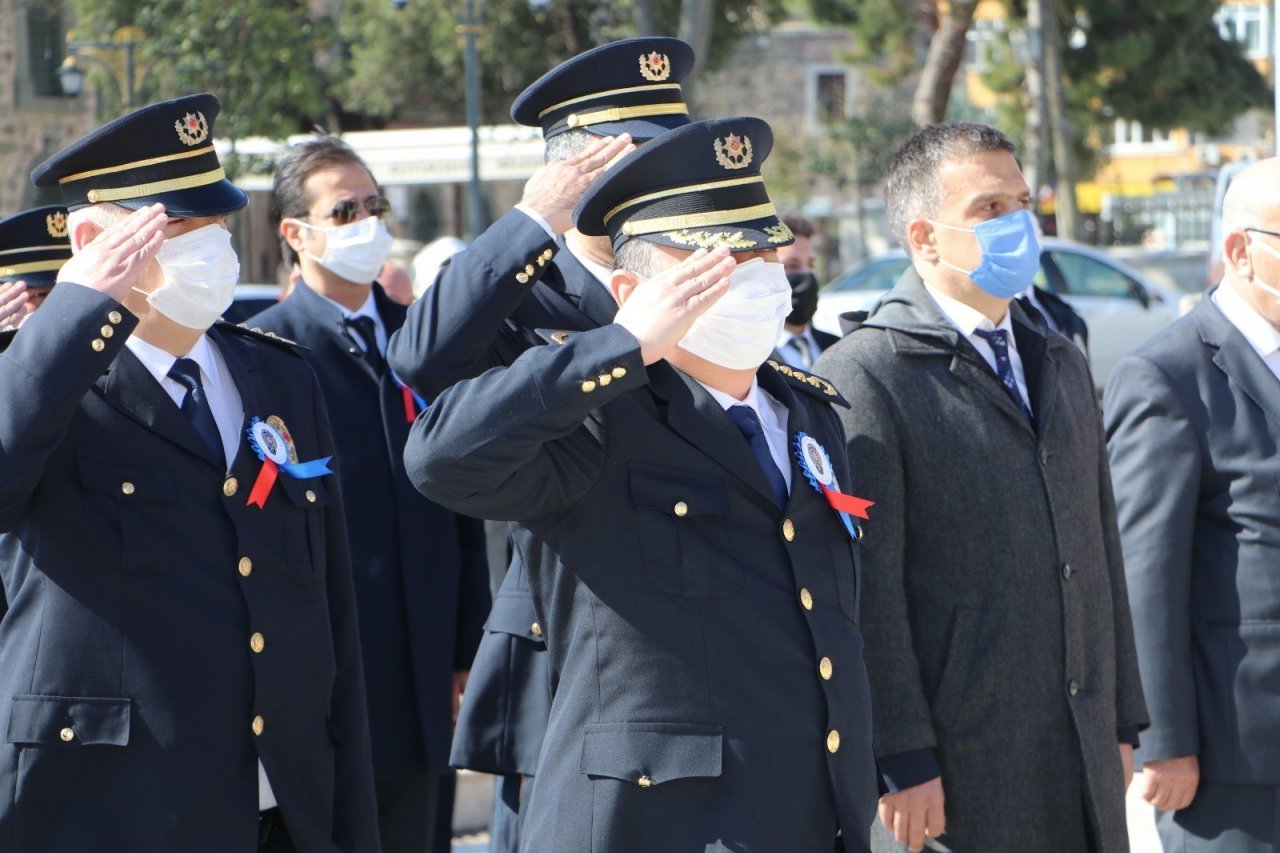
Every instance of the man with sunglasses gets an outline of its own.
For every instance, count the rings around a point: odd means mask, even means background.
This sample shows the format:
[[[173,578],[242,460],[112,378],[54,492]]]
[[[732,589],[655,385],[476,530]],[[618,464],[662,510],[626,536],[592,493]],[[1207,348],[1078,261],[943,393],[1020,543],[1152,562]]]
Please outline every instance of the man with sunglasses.
[[[589,237],[572,228],[571,213],[577,201],[603,176],[610,163],[634,146],[690,122],[679,84],[694,66],[692,48],[676,38],[648,37],[620,41],[592,49],[557,66],[527,88],[512,105],[513,120],[543,129],[546,164],[527,181],[521,203],[492,225],[465,250],[454,255],[409,314],[403,329],[392,338],[388,355],[391,365],[428,401],[459,380],[514,361],[525,350],[545,343],[537,330],[587,330],[611,323],[618,308],[608,288],[614,258],[609,238]],[[536,769],[550,704],[542,627],[537,619],[522,565],[516,559],[497,590],[454,739],[453,765],[502,775],[493,817],[493,851],[515,850],[518,846],[518,812],[522,796],[522,779]],[[504,550],[506,525],[490,525],[504,541],[494,551]]]
[[[1233,181],[1224,199],[1223,278],[1189,313],[1115,365],[1105,393],[1105,420],[1142,679],[1152,719],[1137,755],[1143,764],[1139,790],[1157,810],[1156,822],[1165,850],[1262,852],[1280,849],[1280,590],[1276,582],[1280,556],[1280,458],[1275,451],[1280,439],[1280,158],[1252,164]]]
[[[302,278],[286,299],[246,322],[303,344],[323,390],[332,424],[349,537],[365,667],[382,842],[384,851],[431,852],[437,824],[449,825],[451,812],[436,807],[448,764],[453,722],[490,603],[482,522],[455,515],[422,497],[406,478],[401,452],[422,401],[400,383],[383,358],[387,340],[404,322],[406,307],[391,299],[375,279],[383,268],[392,239],[381,219],[390,211],[364,161],[336,137],[321,137],[295,145],[276,168],[271,211],[278,224],[287,261],[298,263]]]

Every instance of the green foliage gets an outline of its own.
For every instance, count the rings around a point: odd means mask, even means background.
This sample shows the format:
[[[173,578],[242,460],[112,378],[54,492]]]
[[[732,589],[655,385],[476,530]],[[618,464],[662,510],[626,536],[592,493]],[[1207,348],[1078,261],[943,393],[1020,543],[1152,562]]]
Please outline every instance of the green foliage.
[[[866,66],[869,79],[876,84],[890,86],[899,83],[917,68],[918,10],[916,3],[899,0],[803,0],[809,17],[821,23],[847,27],[853,42],[848,56],[849,62]]]

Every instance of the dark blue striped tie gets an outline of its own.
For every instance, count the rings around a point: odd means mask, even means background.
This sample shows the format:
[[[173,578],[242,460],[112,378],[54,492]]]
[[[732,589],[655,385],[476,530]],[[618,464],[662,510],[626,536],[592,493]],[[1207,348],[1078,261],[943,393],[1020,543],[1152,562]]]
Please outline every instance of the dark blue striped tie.
[[[182,385],[188,390],[180,406],[182,412],[191,422],[197,432],[205,441],[218,459],[223,459],[225,455],[221,437],[201,382],[199,365],[193,359],[181,358],[174,363],[167,376]]]
[[[788,499],[788,491],[785,478],[775,462],[771,453],[760,421],[756,413],[751,407],[744,405],[734,405],[727,410],[728,414],[750,445],[752,451],[770,483],[774,493],[775,500],[780,507],[785,507]]]

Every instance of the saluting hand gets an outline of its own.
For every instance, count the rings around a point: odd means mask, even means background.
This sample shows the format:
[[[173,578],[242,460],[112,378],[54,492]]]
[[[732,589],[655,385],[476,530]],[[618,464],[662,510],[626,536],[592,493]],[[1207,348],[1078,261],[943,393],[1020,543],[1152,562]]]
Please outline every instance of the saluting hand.
[[[920,853],[923,849],[927,838],[936,838],[945,833],[944,795],[941,777],[936,777],[930,781],[883,796],[880,800],[878,812],[880,821],[894,836],[898,843],[905,844],[912,853]]]
[[[153,204],[135,211],[125,218],[99,233],[68,260],[61,269],[57,278],[58,282],[68,281],[89,287],[121,302],[138,280],[139,275],[164,242],[163,229],[168,221],[162,204]]]
[[[572,227],[571,215],[575,206],[588,189],[615,160],[635,149],[629,134],[623,133],[616,137],[603,137],[580,154],[567,160],[549,163],[537,169],[526,183],[521,202],[544,218],[558,236]]]
[[[697,318],[730,289],[729,276],[736,263],[726,248],[718,248],[710,252],[701,249],[679,264],[635,285],[624,297],[614,321],[633,334],[639,342],[644,363],[650,365],[666,357],[673,351]]]
[[[28,299],[28,294],[25,282],[20,281],[16,282],[0,284],[0,330],[20,325],[25,316]]]

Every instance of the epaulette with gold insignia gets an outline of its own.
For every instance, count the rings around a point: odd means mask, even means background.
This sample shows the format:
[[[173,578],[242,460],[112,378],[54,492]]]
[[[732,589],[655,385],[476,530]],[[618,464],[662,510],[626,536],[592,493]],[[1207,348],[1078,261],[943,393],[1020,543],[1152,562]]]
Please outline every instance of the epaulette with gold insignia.
[[[771,358],[765,363],[790,381],[793,386],[805,391],[823,400],[850,409],[850,404],[829,381],[821,377],[798,370]]]
[[[296,342],[280,336],[273,332],[263,330],[257,327],[251,328],[244,324],[234,324],[224,321],[219,321],[216,325],[220,329],[238,334],[245,337],[272,344],[280,348],[300,355],[302,351],[308,350],[310,348]]]
[[[550,343],[561,345],[565,344],[570,337],[576,333],[564,330],[546,329],[536,329],[535,333],[544,340]]]

